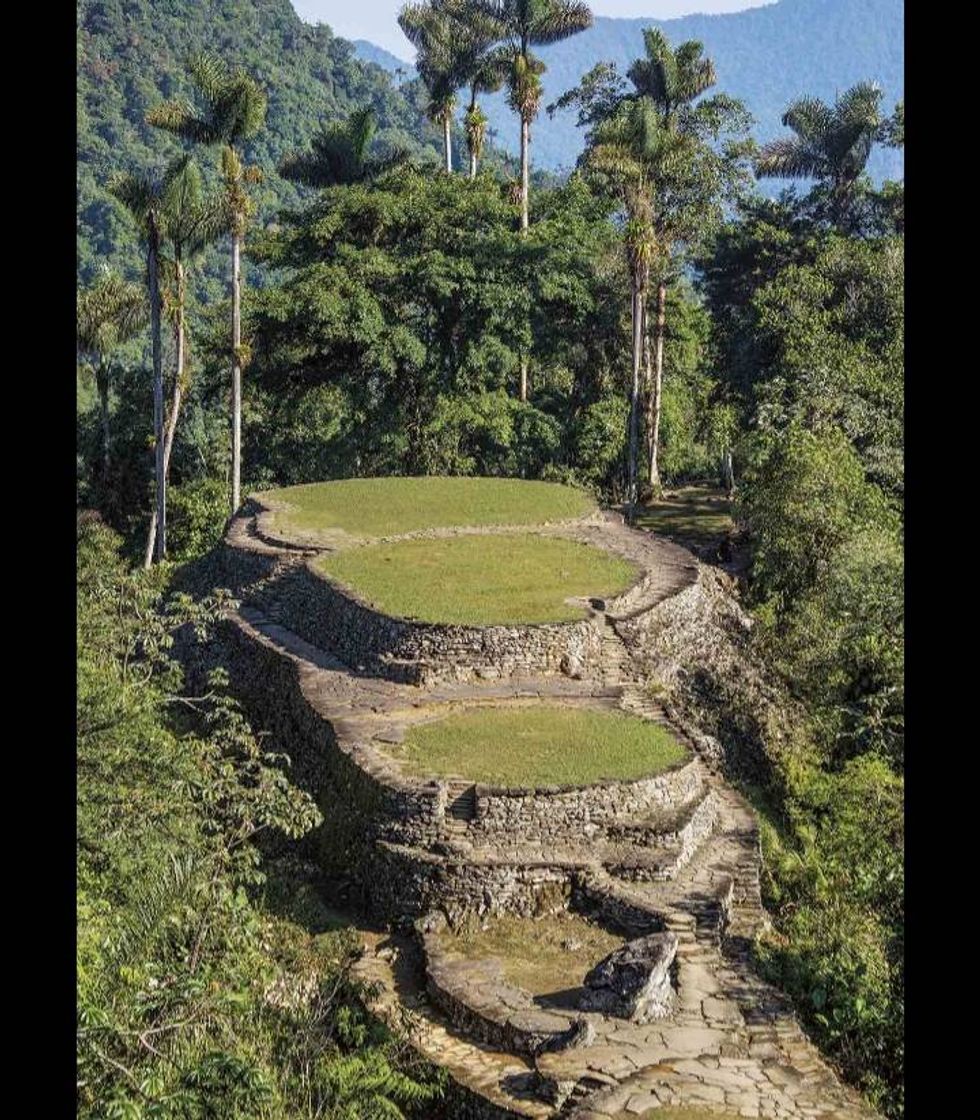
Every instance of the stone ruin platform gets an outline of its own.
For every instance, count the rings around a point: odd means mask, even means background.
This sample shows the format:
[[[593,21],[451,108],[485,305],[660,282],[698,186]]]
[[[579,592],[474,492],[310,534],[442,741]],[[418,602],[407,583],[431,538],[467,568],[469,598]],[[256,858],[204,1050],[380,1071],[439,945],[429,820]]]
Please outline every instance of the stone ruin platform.
[[[606,1120],[677,1104],[719,1111],[719,1115],[814,1120],[869,1120],[875,1115],[830,1069],[800,1028],[786,997],[751,970],[750,945],[768,923],[759,892],[759,827],[746,801],[723,781],[695,729],[679,730],[655,700],[644,670],[645,654],[667,635],[675,614],[689,616],[701,571],[687,550],[626,526],[617,514],[599,513],[562,524],[518,527],[605,547],[637,564],[641,575],[623,596],[589,604],[587,618],[571,623],[499,627],[440,626],[385,616],[315,570],[316,556],[350,541],[283,537],[260,500],[251,499],[229,526],[222,549],[225,583],[241,603],[219,626],[234,689],[253,718],[292,759],[292,777],[321,801],[326,819],[319,841],[322,866],[347,878],[365,950],[354,971],[369,984],[372,1011],[408,1036],[420,1053],[450,1072],[450,1114],[461,1118],[548,1117]],[[689,749],[687,761],[656,776],[576,787],[498,788],[459,777],[413,776],[399,764],[397,745],[413,721],[471,704],[578,704],[625,711],[665,724]],[[629,941],[659,933],[671,935],[670,993],[662,1016],[639,1023],[603,1010],[544,1006],[486,961],[440,962],[435,932],[507,916],[525,921],[576,913]],[[428,533],[514,531],[505,526]]]

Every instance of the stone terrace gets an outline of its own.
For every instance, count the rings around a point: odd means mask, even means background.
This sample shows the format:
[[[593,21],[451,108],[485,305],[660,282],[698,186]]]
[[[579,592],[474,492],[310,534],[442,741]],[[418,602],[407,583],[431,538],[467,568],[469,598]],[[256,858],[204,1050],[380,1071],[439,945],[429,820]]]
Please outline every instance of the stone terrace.
[[[705,1107],[729,1116],[853,1120],[874,1116],[825,1064],[799,1027],[786,998],[751,971],[748,950],[767,920],[759,895],[759,846],[756,819],[743,799],[722,781],[693,728],[688,762],[656,777],[572,788],[494,789],[466,779],[414,777],[401,772],[396,748],[410,723],[463,705],[553,703],[618,708],[667,724],[634,655],[638,643],[656,643],[670,629],[670,601],[684,602],[701,575],[688,551],[626,526],[612,513],[528,529],[605,547],[635,562],[643,574],[629,591],[608,603],[592,600],[583,622],[525,627],[428,627],[382,616],[312,570],[318,549],[345,546],[345,540],[287,540],[275,533],[267,511],[252,500],[228,528],[223,553],[227,582],[243,604],[221,624],[234,686],[251,714],[293,758],[293,775],[319,797],[336,832],[323,835],[324,860],[340,858],[362,908],[391,932],[357,918],[366,949],[356,972],[373,983],[372,1010],[406,1033],[421,1053],[450,1071],[453,1117],[569,1117],[586,1120],[644,1114],[668,1103]],[[425,925],[511,913],[528,919],[569,908],[631,936],[662,929],[676,934],[675,993],[668,1017],[643,1025],[593,1011],[575,1013],[578,1027],[563,1035],[569,1016],[549,1016],[522,991],[503,983],[494,964],[475,965],[473,991],[460,987],[433,1002],[426,990]]]

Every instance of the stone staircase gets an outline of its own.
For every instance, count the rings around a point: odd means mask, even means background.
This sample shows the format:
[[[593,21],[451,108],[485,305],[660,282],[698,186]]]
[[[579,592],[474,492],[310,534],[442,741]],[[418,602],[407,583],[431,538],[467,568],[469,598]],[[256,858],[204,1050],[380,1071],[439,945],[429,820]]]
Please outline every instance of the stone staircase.
[[[451,779],[448,784],[447,797],[445,812],[445,827],[447,832],[459,835],[465,833],[468,823],[475,819],[477,806],[476,787],[473,782],[465,779]]]
[[[603,614],[600,657],[600,676],[604,685],[620,685],[625,679],[629,679],[631,660],[628,650],[615,628],[615,624],[608,614]]]

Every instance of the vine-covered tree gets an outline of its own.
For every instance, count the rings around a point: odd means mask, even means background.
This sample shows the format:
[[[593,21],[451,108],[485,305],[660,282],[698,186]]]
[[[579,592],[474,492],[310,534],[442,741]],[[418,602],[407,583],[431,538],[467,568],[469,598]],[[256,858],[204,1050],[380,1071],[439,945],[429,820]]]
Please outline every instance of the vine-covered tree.
[[[589,146],[583,158],[588,166],[612,168],[610,151],[617,149],[625,161],[611,180],[625,202],[622,174],[633,185],[642,181],[647,200],[641,208],[635,200],[627,204],[628,212],[648,214],[649,262],[653,267],[657,294],[651,346],[645,287],[641,296],[644,381],[647,485],[654,496],[662,490],[659,460],[668,284],[678,274],[680,249],[702,240],[721,220],[723,203],[737,199],[745,180],[745,159],[752,146],[740,138],[750,120],[740,103],[724,95],[701,97],[717,80],[711,60],[704,57],[702,44],[691,40],[673,48],[659,29],[644,30],[645,55],[627,71],[632,88],[625,85],[611,66],[601,65],[584,77],[582,85],[563,96],[558,105],[579,104],[581,122],[590,125]],[[659,150],[672,152],[672,159],[647,163],[643,177],[625,156],[635,159],[645,143],[641,137],[662,134],[679,140],[673,147],[663,140]],[[650,123],[640,124],[653,113],[657,119],[656,130]],[[592,153],[601,147],[606,151],[597,161]]]
[[[202,51],[191,59],[188,69],[199,99],[196,106],[185,98],[171,99],[153,108],[147,115],[148,123],[171,132],[192,143],[222,147],[221,165],[232,244],[232,385],[231,389],[232,451],[231,507],[233,514],[241,504],[241,380],[244,353],[241,338],[241,306],[242,288],[241,249],[252,208],[247,186],[261,177],[258,168],[245,166],[241,153],[242,145],[261,129],[266,116],[267,96],[261,86],[243,68],[232,68],[216,55]]]
[[[631,277],[632,369],[629,418],[627,471],[627,500],[631,520],[635,515],[638,493],[640,376],[643,363],[647,292],[652,265],[662,274],[657,262],[663,248],[659,240],[655,215],[658,186],[670,178],[689,155],[685,138],[668,128],[658,114],[651,99],[645,97],[626,103],[618,113],[597,128],[586,156],[586,167],[603,175],[619,195],[627,216],[624,232],[624,247]]]
[[[174,327],[175,367],[171,401],[165,424],[163,466],[164,488],[168,485],[174,439],[187,385],[187,269],[192,260],[224,233],[229,221],[224,197],[204,195],[200,170],[192,158],[186,155],[174,165],[166,199],[163,253],[161,259],[167,281],[164,291],[164,303]],[[146,549],[147,564],[154,550],[159,515],[155,510],[151,518]]]

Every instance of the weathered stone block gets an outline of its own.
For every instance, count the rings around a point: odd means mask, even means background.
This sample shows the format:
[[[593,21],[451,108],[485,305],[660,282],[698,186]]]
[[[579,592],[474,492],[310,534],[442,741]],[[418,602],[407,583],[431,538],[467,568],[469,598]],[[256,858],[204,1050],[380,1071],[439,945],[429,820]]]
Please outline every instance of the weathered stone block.
[[[631,941],[602,960],[588,973],[584,981],[586,992],[579,1002],[582,1009],[599,1011],[639,1023],[644,1023],[665,1017],[669,1013],[673,999],[670,970],[677,948],[677,936],[670,932],[661,932]]]

